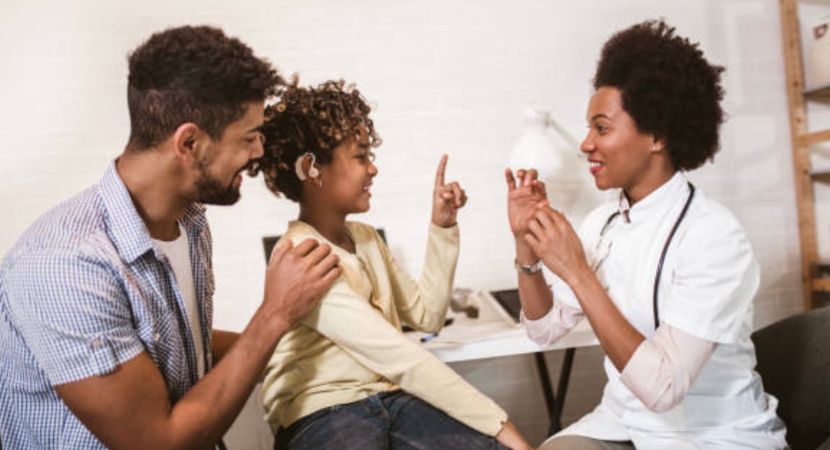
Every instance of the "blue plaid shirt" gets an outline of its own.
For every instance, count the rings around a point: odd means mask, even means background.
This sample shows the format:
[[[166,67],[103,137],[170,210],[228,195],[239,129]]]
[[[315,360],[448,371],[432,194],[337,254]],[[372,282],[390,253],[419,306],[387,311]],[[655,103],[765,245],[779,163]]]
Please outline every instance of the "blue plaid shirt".
[[[196,350],[186,316],[184,302],[168,260],[155,246],[112,162],[99,183],[58,206],[37,220],[7,254],[0,265],[0,438],[3,449],[105,448],[78,420],[59,398],[53,386],[113,372],[121,364],[144,352],[150,356],[164,377],[172,402],[181,398],[197,381]],[[213,278],[211,260],[211,239],[202,205],[192,205],[181,222],[189,237],[194,282],[206,350],[211,348]]]

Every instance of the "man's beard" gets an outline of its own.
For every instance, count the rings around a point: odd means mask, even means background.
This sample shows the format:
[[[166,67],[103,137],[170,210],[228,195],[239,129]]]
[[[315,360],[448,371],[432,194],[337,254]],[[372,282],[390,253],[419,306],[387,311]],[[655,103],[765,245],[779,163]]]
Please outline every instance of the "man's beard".
[[[204,204],[219,205],[225,206],[235,204],[239,199],[241,194],[239,188],[234,186],[233,179],[227,186],[223,185],[221,181],[208,174],[207,164],[199,163],[200,176],[197,182],[197,201]]]

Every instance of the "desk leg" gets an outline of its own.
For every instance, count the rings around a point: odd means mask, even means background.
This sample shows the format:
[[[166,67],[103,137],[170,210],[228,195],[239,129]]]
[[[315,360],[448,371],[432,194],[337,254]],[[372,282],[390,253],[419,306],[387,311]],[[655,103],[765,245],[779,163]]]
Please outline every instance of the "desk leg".
[[[558,427],[557,432],[561,429],[561,416],[564,408],[564,404],[568,388],[570,375],[572,370],[572,366],[575,353],[575,348],[567,348],[565,353],[560,371],[560,375],[557,392],[558,394],[555,412],[555,423]]]
[[[549,435],[553,435],[562,429],[561,422],[561,417],[573,362],[575,351],[575,347],[566,349],[561,369],[557,392],[558,392],[558,398],[554,393],[549,373],[543,352],[536,352],[534,355],[549,418]]]

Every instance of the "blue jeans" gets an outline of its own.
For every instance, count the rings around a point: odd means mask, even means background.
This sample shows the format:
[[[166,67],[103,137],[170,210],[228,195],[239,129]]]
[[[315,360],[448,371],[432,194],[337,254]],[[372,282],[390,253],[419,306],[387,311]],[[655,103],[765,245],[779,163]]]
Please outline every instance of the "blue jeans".
[[[275,450],[427,450],[435,449],[450,450],[454,449],[477,450],[508,450],[492,437],[483,434],[461,423],[416,397],[401,391],[381,393],[353,403],[333,406],[313,413],[300,419],[286,428],[279,428],[276,437]]]

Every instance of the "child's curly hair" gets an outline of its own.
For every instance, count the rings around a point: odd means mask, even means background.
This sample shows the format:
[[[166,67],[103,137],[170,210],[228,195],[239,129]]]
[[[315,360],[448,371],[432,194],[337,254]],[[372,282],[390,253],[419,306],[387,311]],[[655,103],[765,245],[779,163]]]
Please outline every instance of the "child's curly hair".
[[[640,23],[614,34],[604,45],[594,79],[594,88],[614,87],[620,90],[624,109],[633,119],[640,132],[652,134],[659,139],[664,139],[674,167],[680,170],[696,169],[719,150],[719,127],[725,118],[720,103],[724,94],[720,79],[723,67],[709,64],[697,44],[675,34],[675,29],[664,22],[651,20]]]
[[[265,139],[264,154],[253,171],[261,170],[268,188],[277,195],[283,194],[292,201],[300,202],[302,194],[301,182],[294,171],[294,164],[297,158],[307,152],[314,154],[318,164],[326,165],[331,162],[334,150],[347,139],[359,139],[361,130],[365,131],[371,147],[378,147],[382,141],[375,131],[373,122],[369,117],[371,108],[357,89],[351,84],[347,85],[344,80],[331,80],[323,82],[316,87],[299,87],[296,74],[275,103],[265,109],[265,121],[261,129]]]

